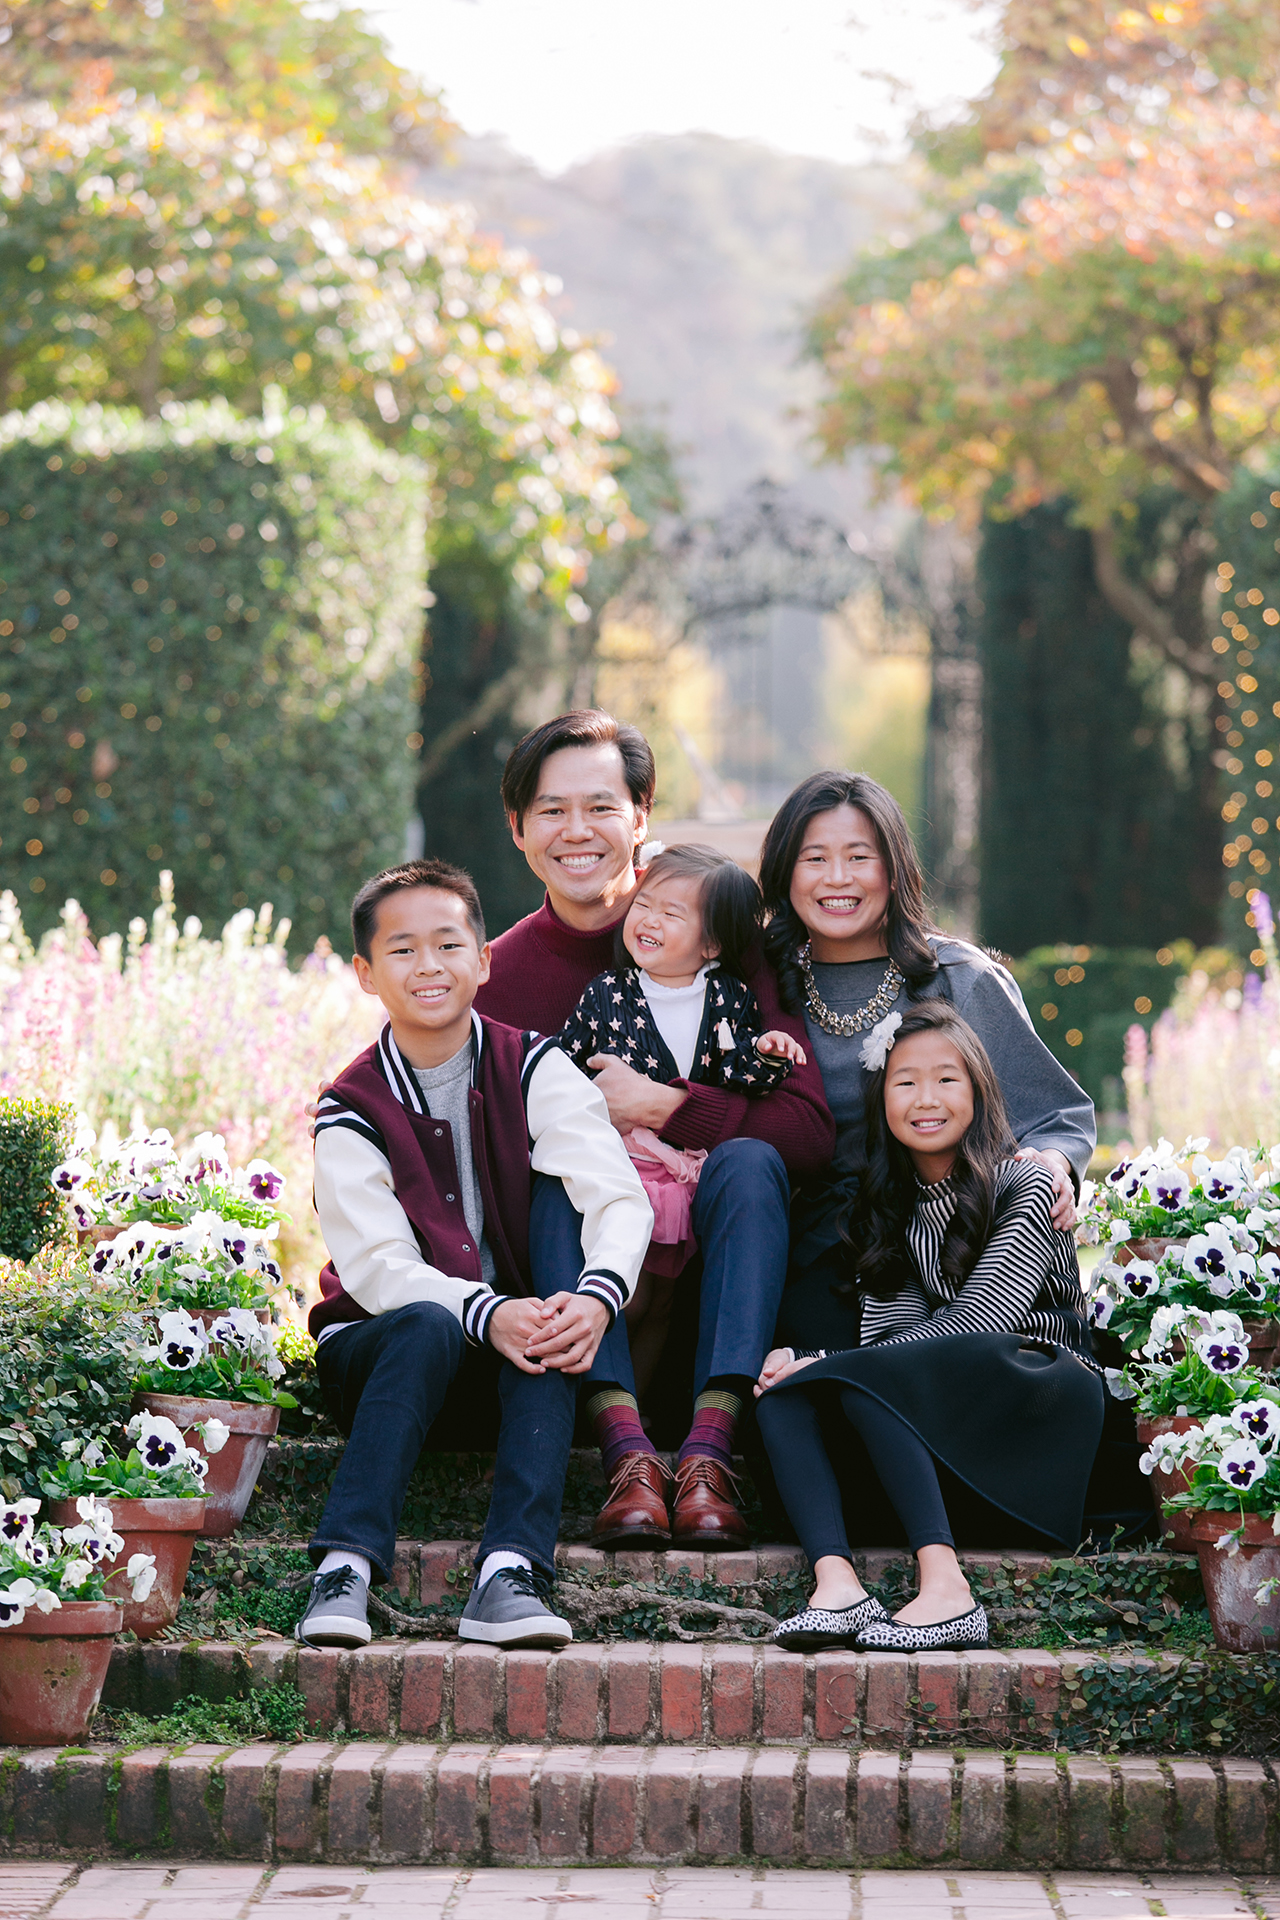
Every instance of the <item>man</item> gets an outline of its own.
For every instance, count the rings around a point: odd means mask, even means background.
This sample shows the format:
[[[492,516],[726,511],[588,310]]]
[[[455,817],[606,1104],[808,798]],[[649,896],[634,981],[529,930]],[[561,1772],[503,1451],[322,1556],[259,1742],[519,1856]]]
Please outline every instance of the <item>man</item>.
[[[673,1515],[667,1514],[667,1475],[640,1423],[625,1327],[620,1317],[603,1339],[590,1374],[588,1407],[602,1451],[610,1491],[592,1535],[598,1545],[631,1540],[724,1548],[746,1544],[729,1464],[735,1427],[769,1344],[787,1270],[790,1175],[816,1172],[830,1163],[835,1135],[816,1064],[797,1067],[783,1087],[755,1101],[728,1088],[654,1083],[615,1059],[597,1055],[591,1063],[615,1128],[647,1127],[674,1146],[707,1149],[692,1216],[702,1256],[693,1426],[679,1453]],[[520,740],[503,769],[502,797],[513,839],[548,891],[542,907],[492,942],[490,975],[475,1003],[487,1018],[550,1035],[559,1033],[588,983],[614,963],[614,938],[636,885],[636,858],[647,832],[656,779],[653,755],[641,732],[600,711],[578,711],[548,721]],[[531,1228],[552,1244],[577,1234],[582,1223],[553,1187],[535,1194]],[[745,973],[766,1027],[787,1030],[803,1043],[803,1025],[781,1008],[773,975],[761,959]]]

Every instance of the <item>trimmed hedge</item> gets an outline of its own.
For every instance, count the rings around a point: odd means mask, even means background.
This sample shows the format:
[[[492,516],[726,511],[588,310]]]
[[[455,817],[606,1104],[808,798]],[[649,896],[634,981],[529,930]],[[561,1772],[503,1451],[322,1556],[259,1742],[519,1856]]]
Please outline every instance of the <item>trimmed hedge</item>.
[[[1189,970],[1195,956],[1190,942],[1179,941],[1157,951],[1062,945],[1037,948],[1008,964],[1020,986],[1038,1035],[1099,1105],[1124,1106],[1121,1084],[1125,1033],[1135,1022],[1150,1030],[1155,1018],[1169,1005],[1179,978]]]
[[[0,1257],[29,1262],[63,1227],[60,1199],[48,1183],[51,1172],[70,1152],[74,1113],[69,1106],[39,1099],[0,1097]]]
[[[35,933],[54,924],[65,898],[77,897],[97,930],[153,908],[160,869],[172,869],[179,910],[220,925],[238,908],[270,899],[307,942],[343,928],[349,898],[366,874],[401,856],[413,802],[425,556],[426,475],[419,462],[379,447],[364,430],[295,408],[288,421],[243,421],[223,407],[167,408],[161,421],[101,408],[43,404],[0,428],[0,767],[0,871]]]

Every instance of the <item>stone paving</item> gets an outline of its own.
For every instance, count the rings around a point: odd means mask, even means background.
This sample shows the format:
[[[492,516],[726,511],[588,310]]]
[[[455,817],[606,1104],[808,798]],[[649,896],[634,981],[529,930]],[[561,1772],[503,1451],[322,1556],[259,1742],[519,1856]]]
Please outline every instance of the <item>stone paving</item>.
[[[754,1869],[510,1869],[262,1867],[219,1863],[74,1866],[29,1861],[0,1863],[0,1920],[252,1920],[364,1920],[364,1916],[450,1920],[526,1914],[535,1920],[672,1920],[733,1920],[755,1913],[805,1920],[1226,1920],[1280,1920],[1280,1880],[1208,1874],[1173,1876],[983,1873],[796,1871]]]

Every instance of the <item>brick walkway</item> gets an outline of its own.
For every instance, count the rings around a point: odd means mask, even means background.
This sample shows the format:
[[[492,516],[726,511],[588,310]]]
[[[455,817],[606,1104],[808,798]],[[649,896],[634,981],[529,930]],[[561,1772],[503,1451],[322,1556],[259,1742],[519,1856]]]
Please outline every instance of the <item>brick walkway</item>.
[[[398,1920],[488,1920],[488,1916],[527,1913],[535,1920],[566,1920],[579,1913],[591,1920],[727,1920],[754,1913],[826,1920],[1153,1920],[1280,1920],[1280,1881],[1223,1876],[1035,1875],[963,1873],[950,1877],[926,1873],[700,1869],[348,1869],[290,1866],[273,1871],[247,1864],[88,1866],[0,1862],[0,1920],[249,1920],[258,1913],[297,1920],[359,1920],[370,1914]]]

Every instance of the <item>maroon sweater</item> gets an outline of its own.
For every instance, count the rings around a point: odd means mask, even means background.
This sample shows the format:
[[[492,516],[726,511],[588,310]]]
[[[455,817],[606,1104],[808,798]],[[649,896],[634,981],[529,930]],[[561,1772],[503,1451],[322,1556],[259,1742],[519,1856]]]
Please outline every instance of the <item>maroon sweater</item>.
[[[732,1089],[691,1084],[683,1078],[670,1083],[686,1096],[660,1133],[674,1147],[708,1149],[740,1136],[760,1139],[776,1147],[791,1175],[818,1174],[831,1164],[836,1130],[826,1102],[820,1072],[810,1049],[802,1020],[782,1010],[776,980],[762,955],[756,955],[742,975],[759,1003],[763,1030],[778,1029],[790,1033],[811,1052],[807,1066],[794,1068],[783,1087],[755,1100]],[[597,932],[582,932],[565,925],[552,910],[549,901],[493,941],[491,975],[476,996],[475,1009],[489,1019],[551,1035],[559,1034],[591,980],[614,964],[614,934],[622,919]]]

